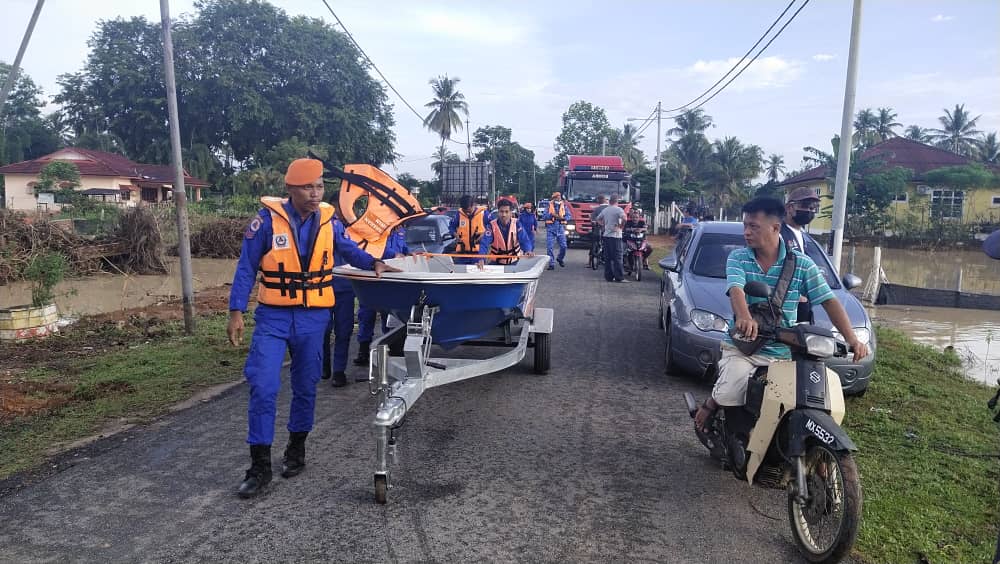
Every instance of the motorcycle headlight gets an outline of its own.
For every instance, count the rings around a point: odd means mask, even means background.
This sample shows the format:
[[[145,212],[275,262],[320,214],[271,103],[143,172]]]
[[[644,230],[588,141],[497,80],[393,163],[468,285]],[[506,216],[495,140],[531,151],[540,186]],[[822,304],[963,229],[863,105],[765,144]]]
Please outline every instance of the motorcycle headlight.
[[[728,322],[723,318],[706,310],[694,309],[691,314],[691,321],[700,331],[717,331],[724,332],[728,331]]]
[[[829,357],[833,356],[836,350],[836,341],[833,337],[829,337],[821,335],[811,334],[807,334],[805,338],[806,347],[808,354],[819,357]]]
[[[567,224],[566,226],[566,230],[569,231],[575,231],[576,227],[574,224]]]
[[[871,340],[871,331],[865,327],[854,327],[853,330],[858,339],[863,343],[870,346]],[[833,334],[838,340],[845,341],[845,339],[841,333],[835,329],[831,329]]]

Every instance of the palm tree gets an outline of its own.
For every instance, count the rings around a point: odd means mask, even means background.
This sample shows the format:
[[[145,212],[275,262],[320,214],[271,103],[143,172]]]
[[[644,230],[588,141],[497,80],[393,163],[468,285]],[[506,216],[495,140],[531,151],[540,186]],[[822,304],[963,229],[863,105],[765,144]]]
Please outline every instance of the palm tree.
[[[623,159],[625,168],[632,173],[646,163],[646,158],[643,152],[638,146],[644,136],[638,134],[637,128],[631,124],[625,124],[620,135],[618,146],[619,150],[619,154]]]
[[[782,155],[772,154],[763,162],[769,183],[776,183],[778,180],[779,174],[786,172]]]
[[[970,115],[964,108],[964,104],[960,105],[956,104],[953,112],[944,108],[945,116],[938,117],[943,129],[932,129],[934,139],[940,147],[961,155],[970,156],[974,153],[977,147],[977,141],[976,136],[980,135],[982,131],[975,129],[976,123],[981,116],[970,119]]]
[[[991,164],[998,164],[1000,161],[1000,143],[998,143],[996,132],[992,132],[985,135],[980,142],[979,153],[979,160]]]
[[[443,144],[442,144],[436,152],[432,156],[435,160],[430,166],[439,179],[441,179],[444,163],[460,162],[460,157],[456,154],[446,149]]]
[[[878,143],[897,136],[893,129],[903,126],[901,123],[895,121],[897,114],[890,108],[878,108],[878,114],[875,119],[875,126],[874,135]]]
[[[878,120],[875,114],[869,107],[858,112],[853,124],[855,131],[853,140],[855,145],[867,148],[874,144],[875,132]]]
[[[706,114],[700,109],[688,110],[674,118],[677,127],[669,129],[666,135],[670,136],[685,137],[692,134],[703,134],[705,130],[713,126],[712,117]]]
[[[913,140],[921,143],[928,144],[932,142],[932,134],[930,129],[921,127],[917,125],[911,125],[906,128],[903,136],[907,139]]]
[[[459,111],[468,117],[468,105],[464,100],[466,96],[457,90],[456,86],[460,79],[456,77],[450,78],[445,75],[429,81],[435,98],[424,106],[432,109],[424,120],[423,125],[440,136],[441,140],[441,153],[443,153],[445,141],[449,139],[453,131],[462,130],[462,122]]]
[[[711,161],[712,175],[718,191],[717,196],[720,204],[724,207],[728,208],[731,202],[744,199],[749,193],[746,189],[749,181],[761,173],[762,151],[757,145],[744,145],[735,137],[727,137],[713,143]]]

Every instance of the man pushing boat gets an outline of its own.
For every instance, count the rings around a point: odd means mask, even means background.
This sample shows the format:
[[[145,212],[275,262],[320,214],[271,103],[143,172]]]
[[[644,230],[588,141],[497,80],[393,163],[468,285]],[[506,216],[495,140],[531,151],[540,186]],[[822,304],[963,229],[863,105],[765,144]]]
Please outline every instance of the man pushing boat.
[[[480,240],[479,255],[494,256],[493,262],[502,265],[511,264],[517,261],[517,256],[534,256],[533,250],[533,240],[529,234],[518,221],[513,219],[513,211],[514,205],[510,200],[502,199],[498,202],[497,218],[490,221]],[[482,267],[486,258],[478,260],[478,265]]]

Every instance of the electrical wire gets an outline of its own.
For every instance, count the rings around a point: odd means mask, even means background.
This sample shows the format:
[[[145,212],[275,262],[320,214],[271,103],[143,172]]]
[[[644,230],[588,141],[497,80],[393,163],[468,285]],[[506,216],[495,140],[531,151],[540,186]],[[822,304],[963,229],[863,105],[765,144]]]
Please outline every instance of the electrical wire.
[[[368,55],[356,40],[333,10],[327,0],[321,0],[341,28],[345,34],[386,84],[412,113],[424,124],[425,119],[417,111],[406,99],[392,84]],[[468,144],[455,141],[449,137],[445,139],[459,145],[465,146]]]
[[[662,111],[669,113],[680,111],[701,99],[710,92],[724,80],[743,63],[750,54],[767,36],[771,31],[780,21],[797,0],[791,0],[785,8],[761,36],[743,56],[740,60],[736,63],[717,81],[705,91],[697,97],[685,104],[676,108],[668,109]]]

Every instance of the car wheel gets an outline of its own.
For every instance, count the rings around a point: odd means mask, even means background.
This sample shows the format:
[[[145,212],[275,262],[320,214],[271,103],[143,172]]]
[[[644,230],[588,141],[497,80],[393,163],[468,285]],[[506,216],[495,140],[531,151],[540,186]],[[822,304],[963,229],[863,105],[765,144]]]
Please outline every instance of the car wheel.
[[[661,330],[665,329],[664,319],[663,298],[663,284],[661,281],[661,286],[659,303],[658,322],[658,326]]]
[[[665,334],[665,341],[663,357],[664,359],[664,371],[667,376],[681,376],[680,372],[673,359],[672,348],[672,337],[669,316],[664,322],[666,331]]]

